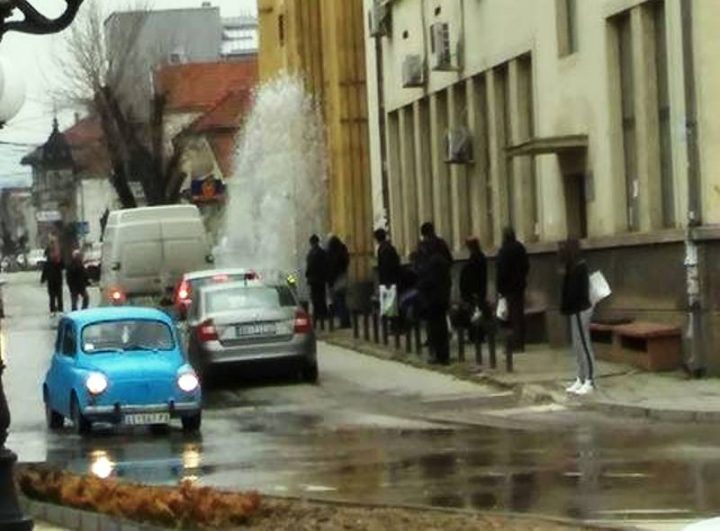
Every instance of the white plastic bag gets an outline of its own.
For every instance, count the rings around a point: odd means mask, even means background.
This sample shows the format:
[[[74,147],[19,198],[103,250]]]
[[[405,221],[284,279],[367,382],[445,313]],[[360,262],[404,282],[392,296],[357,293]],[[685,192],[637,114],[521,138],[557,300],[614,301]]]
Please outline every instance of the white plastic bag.
[[[395,285],[387,286],[381,285],[379,289],[380,315],[384,317],[398,317],[398,305],[397,288]]]
[[[506,298],[504,297],[500,297],[497,302],[496,315],[497,319],[503,321],[507,321],[509,316],[509,311]]]
[[[594,306],[604,299],[611,295],[612,291],[604,275],[599,271],[595,271],[589,276],[590,283],[589,296],[591,304]]]

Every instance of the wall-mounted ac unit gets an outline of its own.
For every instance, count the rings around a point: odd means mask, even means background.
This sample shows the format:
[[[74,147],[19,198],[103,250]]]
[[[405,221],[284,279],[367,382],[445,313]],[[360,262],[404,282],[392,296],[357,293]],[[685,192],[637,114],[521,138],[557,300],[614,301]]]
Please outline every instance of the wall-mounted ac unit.
[[[409,55],[404,58],[402,68],[402,84],[403,88],[412,88],[423,87],[425,83],[425,65],[422,56],[418,55]]]
[[[442,22],[432,24],[430,28],[431,38],[431,68],[435,71],[450,71],[454,70],[452,62],[452,58],[450,38],[449,24]]]
[[[468,164],[473,162],[472,138],[470,133],[465,127],[446,131],[446,157],[445,162],[451,164]]]
[[[391,25],[391,6],[379,0],[375,0],[368,13],[369,34],[373,37],[382,37],[390,35]]]

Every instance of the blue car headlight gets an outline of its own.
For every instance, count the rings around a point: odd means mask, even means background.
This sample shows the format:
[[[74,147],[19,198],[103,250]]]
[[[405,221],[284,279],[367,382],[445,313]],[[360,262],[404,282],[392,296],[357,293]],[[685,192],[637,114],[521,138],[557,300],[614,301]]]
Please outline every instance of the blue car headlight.
[[[195,373],[191,371],[181,373],[178,377],[177,382],[178,387],[183,391],[187,393],[191,393],[199,389],[200,385],[199,379]]]
[[[103,374],[99,373],[91,373],[86,380],[85,384],[87,389],[89,393],[96,396],[102,394],[108,387],[108,380]]]

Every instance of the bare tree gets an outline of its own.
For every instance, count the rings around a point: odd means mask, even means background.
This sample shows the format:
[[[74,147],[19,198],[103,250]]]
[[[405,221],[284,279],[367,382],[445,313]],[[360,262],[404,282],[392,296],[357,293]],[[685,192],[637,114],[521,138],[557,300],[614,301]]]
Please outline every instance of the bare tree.
[[[146,50],[141,49],[138,42],[147,21],[150,5],[144,0],[134,6],[123,24],[107,24],[99,0],[87,4],[67,35],[62,52],[55,58],[63,77],[60,87],[54,95],[56,100],[70,106],[82,105],[99,117],[112,169],[112,183],[124,208],[137,206],[137,200],[130,185],[131,181],[140,181],[148,204],[161,204],[176,200],[176,191],[167,189],[170,183],[175,183],[181,156],[181,146],[168,155],[164,147],[164,123],[165,97],[152,95],[142,88],[151,74]],[[149,112],[138,108],[144,97],[147,101]],[[172,42],[155,44],[170,51]],[[156,49],[152,55],[159,57],[164,53]]]

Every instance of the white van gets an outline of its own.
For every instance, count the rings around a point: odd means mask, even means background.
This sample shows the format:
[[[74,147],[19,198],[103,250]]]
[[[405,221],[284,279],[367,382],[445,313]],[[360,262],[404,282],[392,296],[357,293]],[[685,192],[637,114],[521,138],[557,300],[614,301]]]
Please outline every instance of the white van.
[[[184,273],[207,268],[207,264],[213,262],[206,231],[197,207],[190,205],[176,205],[172,206],[148,207],[114,211],[109,214],[103,240],[100,286],[105,297],[109,297],[114,302],[121,302],[130,297],[164,295],[171,291]]]

